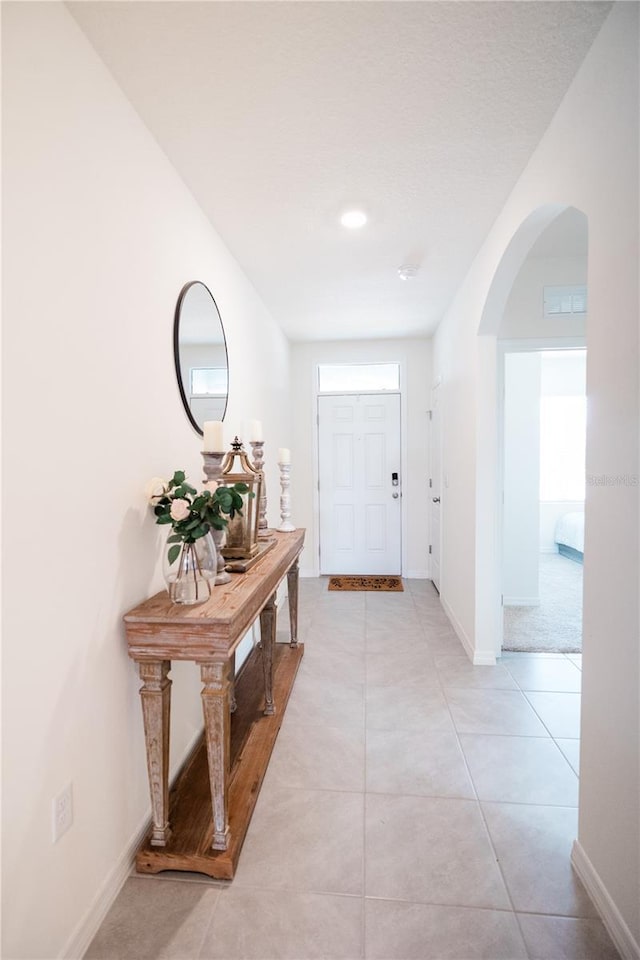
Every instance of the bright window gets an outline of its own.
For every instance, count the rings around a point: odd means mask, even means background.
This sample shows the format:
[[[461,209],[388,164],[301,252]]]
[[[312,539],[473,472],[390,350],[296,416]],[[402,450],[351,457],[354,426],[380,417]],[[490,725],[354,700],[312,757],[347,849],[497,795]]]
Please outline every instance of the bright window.
[[[400,372],[398,363],[363,363],[359,364],[327,364],[319,365],[318,372],[318,385],[320,393],[336,393],[378,391],[398,391],[400,387]]]
[[[586,396],[545,396],[541,398],[540,417],[540,500],[545,501],[579,501],[585,498],[586,401]]]
[[[213,367],[211,368],[191,368],[191,396],[223,395],[227,393],[227,367]]]

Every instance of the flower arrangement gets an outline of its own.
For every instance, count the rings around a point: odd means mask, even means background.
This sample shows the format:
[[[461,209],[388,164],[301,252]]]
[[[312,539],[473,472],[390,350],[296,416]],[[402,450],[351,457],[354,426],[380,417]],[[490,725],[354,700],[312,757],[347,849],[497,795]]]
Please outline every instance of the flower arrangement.
[[[199,539],[206,536],[212,528],[216,530],[225,529],[230,519],[242,514],[243,499],[241,494],[247,494],[249,488],[244,482],[225,486],[209,480],[200,493],[186,481],[186,472],[177,470],[169,481],[156,477],[149,481],[145,489],[149,504],[153,507],[157,524],[172,524],[173,532],[166,541],[171,544],[167,556],[169,564],[173,564],[180,554],[183,544],[193,544]]]

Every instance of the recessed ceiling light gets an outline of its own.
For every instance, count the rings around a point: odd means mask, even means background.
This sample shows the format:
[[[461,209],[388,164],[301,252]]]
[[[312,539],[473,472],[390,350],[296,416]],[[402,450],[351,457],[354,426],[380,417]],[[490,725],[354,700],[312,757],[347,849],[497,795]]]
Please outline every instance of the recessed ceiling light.
[[[363,211],[354,209],[345,212],[341,217],[340,222],[345,228],[352,229],[358,229],[365,225],[367,221],[367,216]]]

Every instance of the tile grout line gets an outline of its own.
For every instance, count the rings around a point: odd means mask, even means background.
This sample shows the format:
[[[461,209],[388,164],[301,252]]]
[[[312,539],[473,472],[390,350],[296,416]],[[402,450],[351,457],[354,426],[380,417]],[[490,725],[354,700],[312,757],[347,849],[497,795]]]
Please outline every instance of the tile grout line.
[[[531,960],[531,955],[527,946],[521,926],[516,912],[511,893],[507,884],[497,852],[493,842],[484,813],[475,782],[460,740],[459,732],[456,726],[444,685],[436,665],[436,670],[442,693],[451,717],[456,739],[469,780],[472,785],[475,796],[475,803],[482,822],[485,835],[495,862],[497,866],[504,890],[511,908],[509,912],[514,918],[526,955]]]
[[[367,928],[366,905],[367,881],[367,754],[368,739],[367,718],[367,675],[368,671],[367,662],[367,628],[368,610],[367,597],[365,592],[364,603],[364,675],[363,698],[364,722],[364,750],[363,765],[364,771],[363,794],[362,851],[362,904],[361,927],[361,947],[360,954],[362,958],[366,958],[367,952]]]
[[[511,913],[514,918],[526,954],[530,960],[532,956],[525,939],[523,931],[504,872],[493,841],[475,783],[463,749],[453,715],[452,715],[448,698],[438,670],[436,665],[436,671],[441,690],[449,711],[459,749],[462,756],[466,771],[473,788],[476,798],[476,804],[483,825],[486,838],[498,869],[501,880],[511,908]]]
[[[450,706],[447,693],[436,665],[436,672],[438,676],[438,681],[450,715],[454,730],[458,748],[462,756],[464,765],[475,795],[475,801],[483,826],[485,835],[497,866],[504,890],[511,908],[509,912],[514,918],[526,955],[531,960],[531,954],[527,946],[522,929],[505,876],[492,839],[484,813],[475,782],[460,740],[459,734]]]

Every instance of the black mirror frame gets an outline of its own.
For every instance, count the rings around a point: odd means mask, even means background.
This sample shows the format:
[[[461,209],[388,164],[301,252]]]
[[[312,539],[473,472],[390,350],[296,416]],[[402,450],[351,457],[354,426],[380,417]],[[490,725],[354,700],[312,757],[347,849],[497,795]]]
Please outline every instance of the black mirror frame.
[[[228,404],[229,390],[229,360],[225,329],[216,301],[207,285],[201,281],[195,280],[185,284],[180,292],[176,306],[174,317],[173,336],[174,363],[180,396],[189,421],[194,429],[200,436],[204,435],[203,429],[197,423],[190,408],[184,387],[180,365],[179,342],[179,333],[182,304],[189,289],[196,284],[203,286],[211,298],[220,322],[227,361],[227,394],[224,411],[221,419],[224,421]]]

